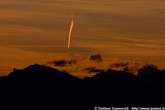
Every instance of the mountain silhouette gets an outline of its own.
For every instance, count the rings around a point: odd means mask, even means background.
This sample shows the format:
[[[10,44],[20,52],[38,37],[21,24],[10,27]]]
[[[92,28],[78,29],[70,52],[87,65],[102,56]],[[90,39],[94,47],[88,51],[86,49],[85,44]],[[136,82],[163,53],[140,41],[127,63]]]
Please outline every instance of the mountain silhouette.
[[[74,76],[73,76],[66,72],[42,65],[34,64],[36,65],[31,65],[26,68],[18,70],[19,69],[14,69],[9,75],[5,77],[5,76],[0,78],[1,96],[0,100],[4,102],[2,103],[13,104],[18,110],[21,106],[26,107],[29,109],[40,109],[38,108],[47,109],[53,109],[64,110],[68,109],[77,110],[83,109],[81,110],[92,109],[96,106],[105,106],[109,107],[116,106],[120,107],[123,106],[163,106],[165,103],[161,99],[165,98],[164,84],[165,84],[165,70],[159,70],[156,66],[152,65],[147,65],[140,69],[139,70],[139,74],[135,76],[131,73],[123,70],[123,71],[112,70],[110,69],[106,71],[101,71],[97,74],[92,77],[88,77],[83,79],[80,79]],[[7,102],[10,100],[11,103]]]
[[[22,70],[14,69],[15,70],[8,75],[8,79],[16,80],[19,79],[36,79],[40,80],[38,79],[43,80],[41,79],[45,80],[43,79],[56,80],[78,80],[79,78],[73,76],[68,73],[62,71],[56,70],[58,69],[53,69],[53,68],[42,65],[34,64],[36,65],[32,65]]]

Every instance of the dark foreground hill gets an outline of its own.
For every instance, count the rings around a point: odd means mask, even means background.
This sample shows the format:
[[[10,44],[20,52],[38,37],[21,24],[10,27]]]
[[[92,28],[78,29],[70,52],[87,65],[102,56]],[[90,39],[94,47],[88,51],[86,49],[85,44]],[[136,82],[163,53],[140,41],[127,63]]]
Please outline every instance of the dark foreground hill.
[[[9,107],[25,110],[23,109],[34,110],[32,109],[40,110],[38,109],[52,110],[74,110],[72,109],[78,110],[82,109],[83,110],[93,110],[95,106],[106,107],[110,107],[114,106],[118,107],[129,106],[147,106],[145,107],[152,106],[165,106],[164,97],[165,99],[165,71],[159,71],[156,67],[152,65],[148,65],[144,67],[139,70],[139,75],[135,76],[131,73],[124,71],[118,71],[110,70],[97,74],[90,78],[80,79],[65,72],[62,72],[52,68],[35,64],[37,65],[32,65],[24,69],[20,70],[15,70],[7,76],[0,78],[0,85],[1,89],[0,94],[0,99],[2,102],[0,107],[5,104],[7,104],[6,108]]]

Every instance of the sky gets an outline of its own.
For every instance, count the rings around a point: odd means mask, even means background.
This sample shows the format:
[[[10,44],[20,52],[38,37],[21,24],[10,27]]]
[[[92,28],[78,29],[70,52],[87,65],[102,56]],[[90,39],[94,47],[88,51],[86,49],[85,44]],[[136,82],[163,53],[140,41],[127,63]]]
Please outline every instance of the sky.
[[[106,57],[117,58],[124,60],[146,62],[164,65],[165,61],[165,17],[165,0],[82,0],[13,0],[6,0],[4,1],[0,1],[0,59],[0,74],[6,74],[14,68],[20,68],[30,64],[47,62],[53,60],[60,55],[60,56],[64,56],[70,52],[78,54],[89,55],[95,53],[99,53]],[[69,24],[72,18],[73,16],[75,21],[75,26],[72,34],[71,49],[67,50],[67,37],[69,29]]]

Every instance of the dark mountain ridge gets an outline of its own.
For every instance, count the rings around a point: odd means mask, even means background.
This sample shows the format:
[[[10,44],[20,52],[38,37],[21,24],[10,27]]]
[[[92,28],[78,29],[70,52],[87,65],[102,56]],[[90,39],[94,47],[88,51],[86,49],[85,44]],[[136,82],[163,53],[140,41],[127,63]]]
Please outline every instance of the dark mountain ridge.
[[[1,100],[5,102],[4,100],[10,100],[11,104],[16,104],[14,103],[20,104],[17,107],[23,106],[30,107],[29,109],[34,109],[34,107],[47,109],[58,108],[58,110],[69,109],[74,109],[78,110],[81,109],[85,110],[88,109],[92,109],[96,106],[120,106],[118,107],[125,106],[163,106],[165,103],[161,99],[165,98],[164,92],[165,85],[164,87],[165,81],[165,71],[157,69],[154,65],[147,65],[139,70],[139,74],[136,76],[126,71],[122,71],[108,70],[97,74],[92,77],[81,79],[71,75],[69,73],[61,71],[42,65],[35,64],[21,70],[16,69],[7,76],[0,78],[1,90],[1,95],[2,93]]]

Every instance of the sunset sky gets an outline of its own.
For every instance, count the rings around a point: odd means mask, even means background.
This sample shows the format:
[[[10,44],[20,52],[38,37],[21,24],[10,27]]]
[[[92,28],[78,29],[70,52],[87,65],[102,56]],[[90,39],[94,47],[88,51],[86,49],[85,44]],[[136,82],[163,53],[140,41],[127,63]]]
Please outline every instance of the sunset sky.
[[[94,53],[99,53],[108,58],[117,58],[124,60],[146,62],[164,65],[165,63],[165,0],[1,0],[0,5],[0,74],[7,74],[14,68],[19,68],[36,63],[44,63],[56,59],[59,55],[64,57],[70,53],[73,53],[83,55],[90,55]],[[72,18],[74,16],[75,24],[72,35],[71,48],[67,50],[67,37],[69,29],[69,24]]]

